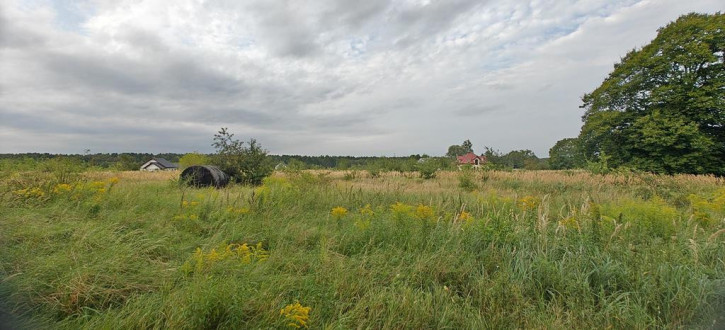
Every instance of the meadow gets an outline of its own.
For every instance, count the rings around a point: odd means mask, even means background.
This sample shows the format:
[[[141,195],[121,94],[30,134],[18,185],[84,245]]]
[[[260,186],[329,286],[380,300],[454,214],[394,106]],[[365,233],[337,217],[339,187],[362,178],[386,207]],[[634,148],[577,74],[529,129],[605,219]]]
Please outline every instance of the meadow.
[[[725,306],[725,186],[722,178],[690,175],[666,176],[626,172],[598,175],[582,171],[443,171],[427,181],[413,174],[336,171],[277,171],[259,187],[233,186],[222,189],[197,189],[178,184],[178,173],[23,171],[0,170],[0,298],[4,312],[14,315],[16,324],[30,328],[170,328],[193,329],[236,328],[430,328],[469,329],[533,328],[704,328],[723,327]]]

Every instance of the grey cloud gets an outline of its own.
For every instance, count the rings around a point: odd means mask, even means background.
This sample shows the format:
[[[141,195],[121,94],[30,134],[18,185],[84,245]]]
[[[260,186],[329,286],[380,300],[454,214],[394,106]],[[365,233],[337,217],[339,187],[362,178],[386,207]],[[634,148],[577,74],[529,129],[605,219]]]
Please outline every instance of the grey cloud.
[[[133,63],[125,60],[94,57],[80,55],[69,55],[57,53],[48,53],[35,59],[42,61],[53,76],[59,86],[83,86],[89,89],[108,89],[128,94],[147,93],[153,93],[154,85],[144,78],[146,71]]]
[[[543,155],[556,139],[575,134],[581,126],[578,110],[579,95],[597,86],[625,50],[649,41],[658,27],[682,12],[711,10],[718,7],[714,0],[695,5],[669,0],[664,6],[650,1],[630,8],[631,1],[615,2],[600,0],[552,7],[549,3],[469,0],[433,1],[426,5],[387,1],[321,0],[301,4],[293,1],[219,2],[193,3],[182,8],[155,2],[135,3],[133,13],[113,0],[99,6],[82,33],[57,29],[50,14],[23,9],[0,11],[0,124],[4,132],[21,132],[2,141],[0,152],[23,145],[22,151],[81,151],[86,147],[96,151],[210,151],[211,136],[220,126],[227,126],[241,138],[257,137],[271,152],[386,154],[416,153],[443,154],[447,146],[469,137],[476,145],[488,144],[503,150],[527,148]]]
[[[515,86],[511,84],[507,83],[489,83],[485,86],[493,90],[497,90],[501,91],[506,90],[510,90],[515,88]]]
[[[453,1],[444,1],[432,2],[423,6],[412,6],[401,8],[395,12],[391,20],[395,22],[398,26],[400,35],[396,37],[395,43],[403,47],[409,46],[420,39],[427,38],[439,32],[446,30],[454,21],[457,17],[471,11],[476,7],[484,5],[485,1],[473,0],[457,0]]]
[[[464,117],[470,117],[477,116],[495,111],[499,111],[505,109],[505,105],[498,104],[494,105],[474,106],[465,107],[452,111],[457,115]]]
[[[18,28],[13,24],[11,24],[10,18],[6,17],[2,10],[0,10],[0,49],[7,48],[20,48],[41,47],[46,43],[47,38],[37,33]]]
[[[321,21],[328,26],[341,26],[353,30],[360,28],[386,11],[386,9],[390,6],[390,2],[386,0],[371,0],[367,1],[349,0],[343,0],[341,1],[333,0],[329,2],[332,8],[324,11],[325,18]]]

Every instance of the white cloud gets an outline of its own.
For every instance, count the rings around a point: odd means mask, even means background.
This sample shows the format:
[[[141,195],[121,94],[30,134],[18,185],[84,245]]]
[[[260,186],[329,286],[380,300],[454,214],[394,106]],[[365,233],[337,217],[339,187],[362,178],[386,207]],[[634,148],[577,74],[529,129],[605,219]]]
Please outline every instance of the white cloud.
[[[721,6],[715,1],[503,1],[355,1],[271,2],[135,1],[25,2],[4,0],[0,14],[0,121],[2,128],[0,152],[81,152],[85,149],[101,152],[143,151],[160,152],[209,151],[212,134],[225,125],[242,138],[255,137],[273,153],[310,154],[403,155],[413,153],[443,154],[449,145],[470,138],[480,151],[484,145],[506,150],[527,148],[544,157],[556,140],[576,135],[581,125],[580,96],[598,86],[617,60],[631,49],[645,44],[655,36],[657,28],[690,11],[713,12]]]

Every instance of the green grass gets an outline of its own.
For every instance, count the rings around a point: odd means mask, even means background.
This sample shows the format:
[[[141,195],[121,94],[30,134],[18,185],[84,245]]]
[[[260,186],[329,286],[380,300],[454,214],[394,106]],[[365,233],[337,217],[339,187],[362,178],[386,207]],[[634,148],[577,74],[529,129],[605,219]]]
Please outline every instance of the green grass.
[[[383,174],[375,178],[303,172],[275,176],[258,188],[237,186],[219,190],[181,188],[172,180],[141,180],[128,173],[91,173],[70,179],[71,190],[53,191],[62,182],[51,175],[39,173],[3,173],[1,182],[0,239],[0,299],[6,303],[1,307],[29,328],[285,328],[289,322],[279,313],[282,308],[297,301],[310,308],[309,328],[650,328],[711,327],[724,310],[725,295],[725,193],[721,178],[627,174],[596,176],[579,172],[536,172],[479,172],[465,175],[475,186],[459,187],[458,172],[442,173],[432,180]],[[210,250],[221,252],[228,243],[259,245],[270,254],[267,259],[247,261],[231,255],[214,261]],[[416,214],[418,204],[433,208],[433,217]],[[37,187],[44,195],[22,193],[18,190]],[[331,216],[334,207],[344,207],[348,214]],[[113,174],[122,176],[117,185],[108,181]],[[411,206],[392,208],[397,202]]]

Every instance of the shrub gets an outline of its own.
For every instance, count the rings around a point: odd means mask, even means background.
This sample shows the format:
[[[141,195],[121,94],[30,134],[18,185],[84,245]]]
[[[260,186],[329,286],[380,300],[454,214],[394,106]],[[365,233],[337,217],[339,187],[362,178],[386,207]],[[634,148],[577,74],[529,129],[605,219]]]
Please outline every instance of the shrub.
[[[459,173],[458,178],[458,186],[463,189],[467,191],[472,191],[478,188],[477,187],[477,186],[475,182],[474,183],[474,178],[472,170],[468,169],[464,169]]]
[[[439,166],[438,162],[430,158],[426,158],[423,162],[417,164],[417,169],[421,178],[426,179],[431,179],[436,177],[436,173],[438,170]]]
[[[195,165],[206,165],[209,161],[207,156],[203,154],[196,152],[192,153],[188,153],[183,156],[179,159],[179,167],[182,169]]]
[[[260,185],[265,177],[269,176],[273,171],[273,167],[267,155],[267,151],[254,139],[250,139],[247,143],[234,139],[232,134],[228,132],[226,128],[222,128],[218,133],[214,135],[214,141],[212,144],[218,152],[214,156],[214,162],[223,171],[228,174],[235,182],[254,185]]]

